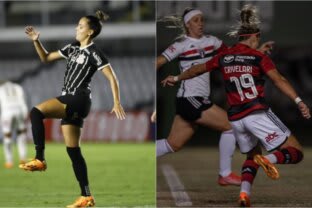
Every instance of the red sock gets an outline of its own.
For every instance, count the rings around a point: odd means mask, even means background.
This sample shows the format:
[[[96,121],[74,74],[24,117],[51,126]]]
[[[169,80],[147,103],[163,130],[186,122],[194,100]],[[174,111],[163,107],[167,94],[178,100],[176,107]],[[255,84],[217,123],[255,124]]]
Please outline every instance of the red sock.
[[[298,163],[303,160],[303,155],[302,151],[299,150],[293,147],[291,147],[289,146],[273,153],[276,156],[277,160],[277,164],[294,164]]]
[[[254,162],[253,159],[246,159],[244,163],[242,169],[242,183],[243,181],[247,181],[251,184],[252,184],[255,177],[257,173],[257,171],[259,167],[259,165]]]

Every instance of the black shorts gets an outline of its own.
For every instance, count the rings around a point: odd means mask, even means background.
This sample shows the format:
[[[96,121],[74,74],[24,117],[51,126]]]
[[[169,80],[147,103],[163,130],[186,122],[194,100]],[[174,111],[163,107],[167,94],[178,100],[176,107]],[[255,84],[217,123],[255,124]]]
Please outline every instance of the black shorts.
[[[200,118],[201,116],[202,111],[204,111],[210,108],[213,104],[209,99],[210,98],[198,97],[177,97],[176,100],[176,114],[179,115],[184,119],[188,121],[194,121]]]
[[[85,91],[79,91],[74,94],[74,95],[70,94],[66,94],[58,97],[56,97],[61,103],[66,104],[65,111],[66,109],[66,118],[62,119],[61,121],[61,125],[71,124],[77,126],[82,127],[83,125],[83,119],[88,115],[90,111],[91,105],[90,93],[89,93]]]

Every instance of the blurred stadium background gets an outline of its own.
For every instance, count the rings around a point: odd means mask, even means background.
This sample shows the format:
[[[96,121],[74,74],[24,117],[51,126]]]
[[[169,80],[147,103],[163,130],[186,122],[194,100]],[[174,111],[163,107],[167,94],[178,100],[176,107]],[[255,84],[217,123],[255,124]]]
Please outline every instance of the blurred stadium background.
[[[291,83],[307,104],[312,108],[312,29],[308,26],[309,20],[312,16],[310,10],[312,7],[312,2],[307,1],[303,2],[287,1],[248,1],[253,3],[259,7],[262,24],[262,31],[261,38],[262,42],[270,40],[276,41],[274,47],[271,57],[278,69]],[[205,29],[207,34],[212,34],[223,40],[225,44],[232,45],[237,40],[227,37],[226,33],[230,31],[230,27],[236,23],[238,11],[247,1],[176,1],[168,2],[159,1],[157,4],[157,17],[158,19],[164,16],[176,14],[181,15],[186,7],[193,7],[201,9],[204,13],[205,19]],[[285,96],[268,80],[266,83],[266,93],[267,99],[273,110],[291,129],[300,139],[301,143],[311,145],[312,141],[310,138],[312,121],[303,119],[297,109],[295,104]],[[167,136],[170,130],[175,110],[174,104],[175,96],[178,87],[170,88],[162,88],[159,82],[169,74],[178,74],[178,68],[177,61],[166,66],[157,73],[157,100],[158,120],[157,137],[162,138]],[[168,23],[161,22],[157,22],[157,55],[159,55],[170,45],[181,31],[166,27]],[[211,82],[212,92],[212,101],[226,109],[225,93],[221,77],[221,73],[216,72],[212,74]],[[198,139],[189,142],[195,144],[208,143],[212,142],[216,144],[218,140],[212,138],[217,138],[219,134],[213,134],[213,131],[199,127],[199,131],[193,137]],[[212,139],[206,139],[209,134]]]
[[[50,64],[41,64],[31,41],[25,36],[24,29],[25,25],[34,25],[41,33],[40,38],[48,51],[58,50],[69,43],[74,42],[75,27],[81,17],[90,14],[94,14],[98,8],[110,15],[110,19],[103,26],[102,33],[94,40],[108,57],[115,71],[120,83],[122,104],[128,114],[126,121],[119,121],[109,113],[113,105],[111,90],[109,84],[101,73],[96,73],[92,81],[92,94],[93,100],[92,111],[88,117],[82,136],[84,140],[125,141],[148,141],[153,139],[154,128],[150,122],[149,117],[154,107],[155,85],[154,61],[155,47],[155,1],[45,1],[0,1],[0,43],[3,49],[0,53],[0,69],[2,80],[8,79],[19,83],[24,87],[29,108],[49,98],[60,95],[65,68],[65,61],[60,61]],[[62,140],[58,120],[47,121],[47,139]]]

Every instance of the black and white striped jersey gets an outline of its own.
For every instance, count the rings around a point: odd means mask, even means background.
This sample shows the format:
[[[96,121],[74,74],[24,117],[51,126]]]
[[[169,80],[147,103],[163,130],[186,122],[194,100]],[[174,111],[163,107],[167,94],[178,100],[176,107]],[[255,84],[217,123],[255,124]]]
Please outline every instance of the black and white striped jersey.
[[[91,79],[94,74],[97,70],[102,70],[104,67],[109,65],[108,61],[104,54],[99,50],[93,42],[88,45],[84,47],[80,47],[80,42],[76,42],[68,45],[58,51],[60,55],[64,57],[67,60],[65,76],[64,77],[64,83],[62,91],[71,94],[75,94],[77,89],[86,89],[91,90],[90,85]]]

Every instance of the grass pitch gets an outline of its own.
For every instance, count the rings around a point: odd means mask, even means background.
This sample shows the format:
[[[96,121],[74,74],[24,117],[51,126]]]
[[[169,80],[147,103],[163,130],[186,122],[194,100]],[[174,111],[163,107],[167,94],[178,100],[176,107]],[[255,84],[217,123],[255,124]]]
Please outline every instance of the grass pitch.
[[[97,207],[145,206],[154,208],[156,203],[155,198],[156,193],[155,182],[156,179],[155,143],[135,144],[116,144],[94,143],[81,143],[82,151],[88,166],[89,181],[91,192],[95,198]],[[65,144],[60,144],[48,143],[46,146],[46,158],[48,167],[45,172],[26,172],[17,168],[17,156],[16,147],[14,147],[15,166],[11,169],[5,169],[1,164],[0,177],[1,182],[0,189],[0,207],[65,207],[73,202],[80,194],[80,189],[73,172],[70,159],[67,154]],[[28,153],[29,157],[34,157],[34,147],[31,143],[28,147]],[[1,161],[4,165],[3,150],[1,146],[0,153]]]

